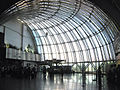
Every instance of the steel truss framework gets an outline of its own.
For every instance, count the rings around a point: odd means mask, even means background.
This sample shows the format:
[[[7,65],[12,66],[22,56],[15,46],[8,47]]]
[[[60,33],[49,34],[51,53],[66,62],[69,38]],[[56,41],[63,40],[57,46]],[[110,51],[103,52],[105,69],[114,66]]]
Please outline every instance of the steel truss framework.
[[[23,0],[12,6],[12,7],[5,11],[3,15],[5,14],[6,16],[11,15],[16,15],[18,19],[27,24],[32,31],[33,34],[37,44],[38,51],[42,56],[42,60],[40,61],[56,59],[60,60],[64,60],[67,62],[83,62],[92,61],[90,62],[96,61],[100,61],[115,60],[115,56],[113,44],[115,36],[119,32],[115,25],[109,17],[102,11],[91,3],[85,0],[34,0]]]
[[[99,61],[89,62],[83,62],[75,63],[71,63],[72,66],[74,71],[77,72],[82,72],[82,70],[84,70],[89,73],[95,74],[99,67],[101,67],[102,73],[105,74],[106,74],[106,73],[109,68],[109,66],[116,63],[115,60],[110,60],[106,61],[101,61],[97,62]]]

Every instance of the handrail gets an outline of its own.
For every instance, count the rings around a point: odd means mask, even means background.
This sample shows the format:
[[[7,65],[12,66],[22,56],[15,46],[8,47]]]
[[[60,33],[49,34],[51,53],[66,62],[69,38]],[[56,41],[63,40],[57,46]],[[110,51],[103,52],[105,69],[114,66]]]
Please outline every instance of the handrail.
[[[23,60],[34,61],[41,61],[41,55],[39,54],[30,53],[19,50],[11,48],[6,48],[6,58],[11,59]]]

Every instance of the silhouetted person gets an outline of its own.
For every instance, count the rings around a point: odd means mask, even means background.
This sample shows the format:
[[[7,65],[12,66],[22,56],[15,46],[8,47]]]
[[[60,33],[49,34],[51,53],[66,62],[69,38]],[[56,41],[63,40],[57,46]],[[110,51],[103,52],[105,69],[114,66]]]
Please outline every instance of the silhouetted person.
[[[47,67],[43,66],[43,74],[46,74],[46,68]]]
[[[86,75],[85,68],[83,68],[82,71],[82,75],[83,87],[86,85]]]
[[[99,90],[101,90],[101,75],[102,75],[100,66],[98,67],[97,76],[98,82]]]
[[[63,67],[61,67],[61,74],[63,80],[63,73],[64,75]]]
[[[47,67],[43,66],[43,78],[46,79],[46,68]]]

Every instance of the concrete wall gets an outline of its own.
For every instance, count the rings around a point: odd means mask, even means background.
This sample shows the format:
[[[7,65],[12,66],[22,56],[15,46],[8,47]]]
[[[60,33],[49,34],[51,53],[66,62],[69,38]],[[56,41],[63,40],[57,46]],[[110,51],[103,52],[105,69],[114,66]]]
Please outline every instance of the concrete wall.
[[[5,23],[4,22],[5,30],[5,43],[10,44],[17,47],[17,48],[21,48],[21,41],[22,35],[21,37],[22,33],[21,30],[22,32],[22,23],[18,20],[14,18],[15,19],[12,19],[10,20]],[[35,42],[33,40],[32,36],[29,31],[27,27],[28,26],[23,25],[23,51],[28,44],[30,44],[35,50]],[[3,26],[0,26],[0,32],[3,32]]]

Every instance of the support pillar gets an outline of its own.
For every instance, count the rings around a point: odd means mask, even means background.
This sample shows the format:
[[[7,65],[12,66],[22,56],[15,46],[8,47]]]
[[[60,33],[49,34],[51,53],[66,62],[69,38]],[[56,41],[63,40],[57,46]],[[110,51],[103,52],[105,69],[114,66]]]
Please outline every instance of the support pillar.
[[[25,24],[21,23],[21,51],[23,51],[23,35],[24,31],[23,33],[24,25]]]

